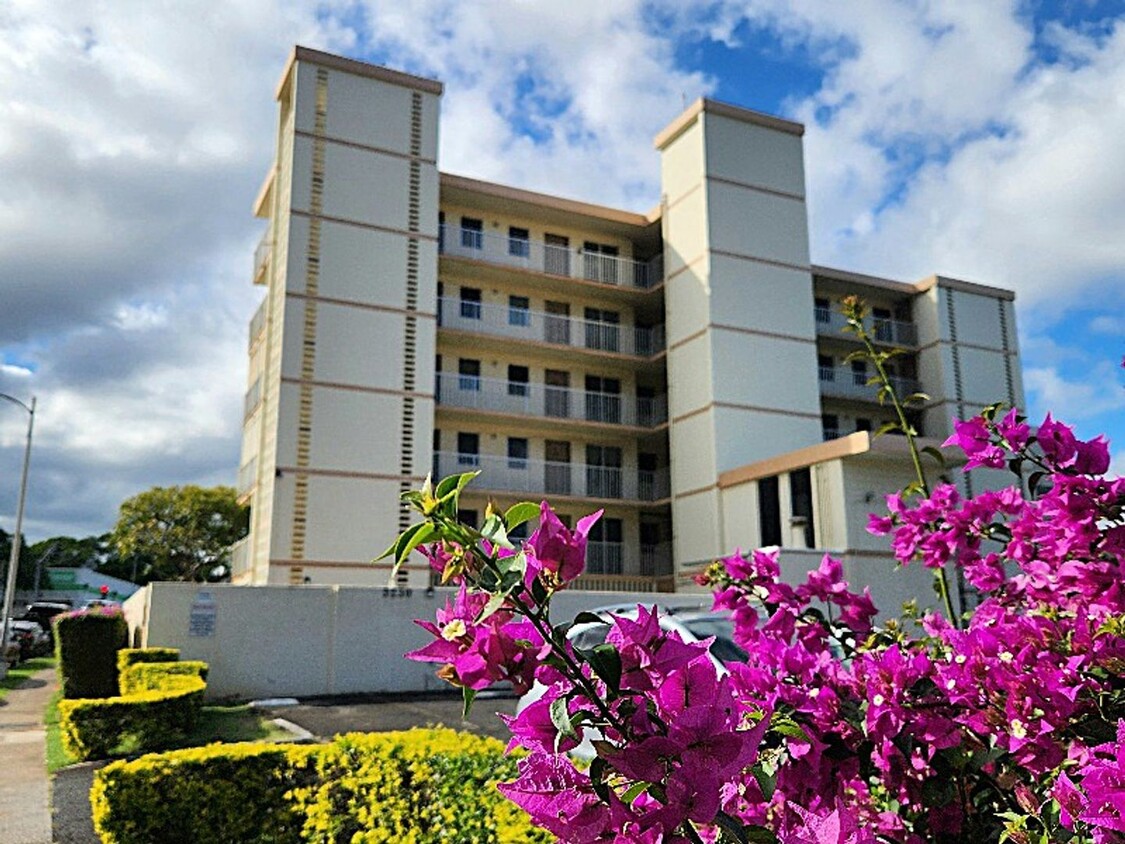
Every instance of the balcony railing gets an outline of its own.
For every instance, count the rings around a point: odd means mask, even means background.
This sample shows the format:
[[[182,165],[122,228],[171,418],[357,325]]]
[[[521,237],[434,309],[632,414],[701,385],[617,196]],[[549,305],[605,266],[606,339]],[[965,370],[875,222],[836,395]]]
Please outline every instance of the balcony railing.
[[[571,589],[583,591],[646,592],[675,592],[675,579],[672,575],[658,576],[629,574],[615,575],[590,573],[588,570],[569,585]]]
[[[646,398],[552,386],[536,382],[519,382],[450,373],[437,373],[435,390],[438,404],[451,407],[469,408],[518,415],[587,421],[600,423],[644,427],[654,427],[667,421],[667,401],[665,396]]]
[[[661,543],[654,545],[640,545],[640,571],[642,575],[661,577],[671,576],[673,572],[673,565],[672,548],[670,543]]]
[[[434,477],[444,477],[452,474],[480,470],[479,488],[538,496],[564,495],[581,498],[657,501],[670,497],[670,484],[667,470],[648,471],[570,463],[506,457],[499,455],[482,455],[441,452],[434,455]]]
[[[246,394],[244,400],[244,421],[250,418],[261,402],[261,377],[259,376],[252,385]]]
[[[662,255],[643,262],[624,257],[586,252],[581,249],[462,228],[443,223],[440,228],[439,250],[441,254],[483,261],[504,266],[617,286],[648,289],[663,281]]]
[[[237,491],[240,498],[252,489],[256,482],[257,462],[257,456],[250,459],[246,464],[241,467],[239,471]]]
[[[444,328],[549,344],[642,357],[649,357],[663,350],[665,341],[663,324],[650,327],[625,325],[574,318],[569,316],[449,297],[438,297],[438,326]]]
[[[623,544],[619,542],[607,542],[591,541],[587,543],[586,558],[586,572],[590,574],[619,575],[623,574]]]
[[[230,564],[231,578],[234,579],[243,576],[249,572],[250,554],[250,537],[247,536],[230,546]]]
[[[262,301],[251,320],[249,327],[249,347],[253,347],[255,343],[264,330],[266,319],[266,309],[268,298]]]
[[[256,284],[261,284],[265,283],[264,273],[272,250],[272,241],[270,238],[270,231],[268,228],[255,248],[252,281]]]
[[[876,342],[894,345],[914,347],[918,344],[917,328],[913,323],[892,319],[872,317],[869,313],[864,322],[865,327]],[[818,334],[831,336],[840,335],[847,324],[844,315],[830,308],[816,307],[815,312],[816,325]]]
[[[820,366],[817,371],[822,394],[826,396],[872,401],[878,401],[878,386],[867,383],[872,373],[865,371],[857,371],[847,367],[836,367]],[[919,384],[915,379],[898,376],[891,376],[891,382],[898,395],[903,398],[919,391]]]

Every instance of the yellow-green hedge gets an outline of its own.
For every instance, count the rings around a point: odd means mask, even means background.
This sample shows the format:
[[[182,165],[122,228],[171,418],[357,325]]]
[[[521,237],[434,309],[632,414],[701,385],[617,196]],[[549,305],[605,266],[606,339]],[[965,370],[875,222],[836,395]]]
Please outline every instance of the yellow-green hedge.
[[[505,755],[503,742],[443,728],[383,733],[355,733],[339,736],[308,761],[316,764],[317,786],[296,790],[294,797],[306,819],[303,840],[320,844],[399,842],[403,844],[437,844],[441,842],[501,842],[511,844],[551,840],[546,834],[532,827],[527,815],[506,800],[496,789],[497,782],[515,778],[516,758]]]
[[[143,756],[135,760],[113,762],[96,773],[90,796],[95,830],[105,844],[298,844],[303,820],[288,793],[306,784],[313,771],[303,758],[319,749],[314,747],[263,743],[221,744]]]
[[[179,650],[175,648],[123,648],[117,652],[117,665],[119,676],[132,666],[141,663],[152,663],[175,662],[179,661]]]
[[[59,707],[61,738],[66,751],[79,760],[104,758],[125,741],[131,742],[131,749],[141,752],[163,749],[180,741],[195,727],[206,688],[201,672],[207,670],[204,663],[150,663],[134,665],[127,670],[130,693],[115,697],[60,700]]]
[[[133,761],[112,763],[96,773],[92,797],[95,826],[104,844],[147,844],[155,842],[212,844],[296,844],[300,842],[363,844],[534,844],[553,840],[548,834],[533,827],[524,812],[501,797],[494,784],[515,777],[515,757],[505,755],[502,742],[440,728],[393,733],[344,735],[325,745],[300,746],[257,743],[222,745],[150,755]]]
[[[135,663],[123,669],[118,677],[122,696],[127,696],[150,691],[159,691],[164,687],[170,677],[177,676],[198,677],[206,682],[208,670],[207,663],[200,661],[186,661],[182,662],[145,662]]]

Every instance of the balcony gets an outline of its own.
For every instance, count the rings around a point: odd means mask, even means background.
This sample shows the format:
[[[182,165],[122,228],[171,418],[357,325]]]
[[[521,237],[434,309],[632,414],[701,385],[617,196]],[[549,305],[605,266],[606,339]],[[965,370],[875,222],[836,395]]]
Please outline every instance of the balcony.
[[[455,225],[443,224],[439,227],[439,252],[443,255],[480,261],[517,269],[635,289],[649,289],[663,281],[663,264],[662,255],[643,262],[624,257],[585,252],[580,249],[461,228]]]
[[[664,326],[632,326],[588,320],[497,304],[490,304],[441,296],[438,301],[438,325],[442,328],[497,336],[512,339],[647,358],[661,352],[665,346]]]
[[[662,501],[670,496],[670,484],[667,470],[647,471],[581,464],[514,458],[497,455],[482,455],[441,452],[434,455],[434,478],[480,470],[479,489],[518,493],[535,497],[565,496],[588,499],[610,499],[651,502]]]
[[[438,373],[436,379],[436,401],[441,406],[473,409],[508,414],[650,428],[667,422],[667,401],[665,396],[645,398],[559,387],[533,382],[518,382],[452,373]]]
[[[230,572],[232,580],[246,577],[250,572],[250,537],[247,536],[230,546]]]
[[[252,348],[265,329],[267,298],[262,301],[251,320],[249,326],[249,347]]]
[[[254,382],[244,397],[244,422],[250,418],[259,406],[261,402],[261,375]]]
[[[818,375],[822,396],[873,402],[878,402],[878,386],[867,383],[872,373],[865,371],[855,371],[848,367],[837,367],[819,366]],[[916,379],[897,376],[891,376],[891,383],[898,395],[903,398],[919,391],[921,387]]]
[[[891,319],[873,317],[869,313],[863,324],[876,343],[908,347],[916,347],[918,343],[917,328],[913,323]],[[815,312],[816,327],[818,335],[827,336],[841,336],[847,323],[846,318],[840,313],[830,308],[816,307]],[[846,337],[855,335],[842,335]]]
[[[256,483],[257,475],[257,456],[250,459],[247,463],[240,468],[238,478],[237,494],[240,499],[244,497],[252,490]]]
[[[254,284],[266,284],[266,269],[271,255],[273,242],[270,238],[270,231],[268,228],[255,248],[252,279]]]

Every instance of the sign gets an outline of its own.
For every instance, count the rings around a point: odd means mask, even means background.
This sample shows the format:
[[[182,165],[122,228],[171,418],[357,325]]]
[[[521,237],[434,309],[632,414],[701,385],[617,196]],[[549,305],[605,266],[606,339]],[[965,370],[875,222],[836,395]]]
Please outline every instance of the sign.
[[[194,637],[214,637],[215,631],[217,609],[215,601],[211,592],[202,589],[197,594],[190,608],[188,635]]]

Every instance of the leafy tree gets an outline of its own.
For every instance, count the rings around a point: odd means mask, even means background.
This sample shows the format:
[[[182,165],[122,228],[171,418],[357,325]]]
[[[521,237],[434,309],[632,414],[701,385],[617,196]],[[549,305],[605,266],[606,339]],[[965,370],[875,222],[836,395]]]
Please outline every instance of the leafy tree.
[[[24,590],[33,588],[34,580],[34,558],[29,559],[29,547],[24,536],[21,544],[19,567],[17,574],[16,586],[17,590]],[[0,596],[5,588],[12,543],[12,535],[0,528]]]
[[[42,567],[78,568],[85,567],[94,569],[103,574],[143,585],[150,580],[151,562],[140,554],[123,556],[119,553],[112,533],[105,533],[100,535],[81,538],[66,536],[55,536],[32,544],[28,549],[29,561]]]
[[[223,486],[208,488],[190,485],[179,487],[156,487],[123,501],[112,536],[115,548],[123,559],[137,555],[148,561],[143,580],[166,580],[199,581],[220,579],[228,573],[229,547],[247,534],[249,509],[237,503],[237,492],[231,487]]]

